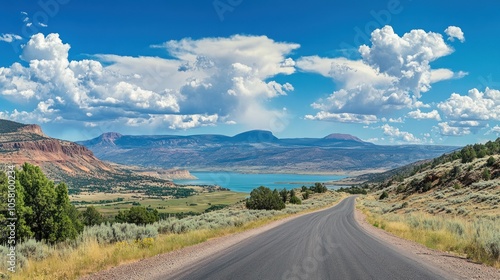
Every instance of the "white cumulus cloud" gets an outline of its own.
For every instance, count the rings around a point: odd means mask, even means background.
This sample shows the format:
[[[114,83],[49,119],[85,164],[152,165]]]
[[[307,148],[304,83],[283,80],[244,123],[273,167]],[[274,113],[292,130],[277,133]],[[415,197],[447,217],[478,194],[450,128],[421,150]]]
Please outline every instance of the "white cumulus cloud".
[[[412,111],[408,113],[408,117],[415,119],[434,119],[438,121],[441,121],[441,116],[440,116],[438,111],[437,110],[433,110],[429,112],[424,112],[420,111],[420,109],[415,110],[417,111]]]
[[[452,26],[448,26],[450,27],[446,28],[445,33],[449,36],[448,39],[448,40],[453,41],[457,38],[460,42],[464,42],[465,40],[464,34],[460,27]]]
[[[481,92],[476,88],[469,90],[468,95],[463,96],[456,93],[454,93],[445,101],[438,104],[438,107],[443,113],[447,117],[454,120],[496,120],[500,120],[500,91],[494,89],[486,88],[484,92]]]
[[[397,139],[404,141],[402,142],[411,143],[418,143],[422,142],[422,140],[416,137],[411,133],[404,131],[402,131],[398,128],[391,126],[387,124],[384,124],[381,128],[384,134],[384,135],[389,136],[392,140]]]
[[[382,28],[374,30],[371,35],[371,46],[364,45],[360,46],[359,50],[364,62],[381,72],[397,78],[399,87],[412,90],[417,97],[421,92],[425,92],[430,89],[431,77],[431,71],[430,62],[434,61],[441,57],[446,56],[452,53],[453,49],[444,42],[441,34],[429,32],[419,29],[412,30],[401,37],[395,33],[391,26],[386,26]]]
[[[101,54],[89,59],[69,61],[70,45],[62,41],[57,33],[46,35],[34,34],[24,47],[21,57],[29,66],[15,63],[9,67],[0,67],[0,96],[12,102],[27,105],[31,110],[22,111],[2,112],[2,116],[21,121],[46,121],[75,122],[87,127],[116,125],[135,126],[147,124],[174,129],[186,129],[231,121],[255,127],[268,128],[279,120],[287,120],[286,111],[267,107],[267,100],[285,95],[295,89],[291,83],[280,83],[272,79],[278,75],[289,75],[295,72],[295,61],[287,56],[300,45],[276,42],[264,36],[249,36],[237,35],[226,38],[185,39],[177,41],[169,41],[161,45],[172,58],[168,59],[156,57],[132,57]]]
[[[423,92],[429,91],[433,83],[445,80],[464,77],[467,73],[462,71],[456,72],[446,68],[432,69],[430,64],[434,61],[452,53],[453,49],[445,43],[442,34],[416,29],[402,35],[396,34],[391,26],[386,26],[371,33],[371,46],[363,45],[358,48],[362,58],[361,60],[352,60],[344,58],[323,58],[316,56],[301,57],[297,62],[297,67],[303,71],[317,73],[333,79],[340,88],[328,96],[315,101],[311,106],[323,112],[336,114],[345,113],[363,115],[381,115],[406,108],[431,107],[418,100]]]
[[[448,136],[461,136],[468,135],[471,133],[471,129],[468,127],[457,127],[451,126],[446,122],[441,122],[443,123],[439,123],[438,126],[440,130],[441,135]]]
[[[488,126],[488,122],[494,121],[500,121],[500,91],[498,90],[487,88],[482,92],[475,88],[470,90],[467,95],[462,95],[454,93],[446,100],[438,103],[437,107],[441,111],[441,115],[448,121],[439,124],[439,128],[442,135],[457,136],[467,135],[471,133],[477,133],[479,130]]]
[[[313,120],[318,120],[338,122],[345,123],[362,123],[366,124],[375,123],[378,121],[377,117],[374,115],[363,115],[359,114],[341,113],[331,113],[322,111],[314,115],[306,115],[304,119]]]

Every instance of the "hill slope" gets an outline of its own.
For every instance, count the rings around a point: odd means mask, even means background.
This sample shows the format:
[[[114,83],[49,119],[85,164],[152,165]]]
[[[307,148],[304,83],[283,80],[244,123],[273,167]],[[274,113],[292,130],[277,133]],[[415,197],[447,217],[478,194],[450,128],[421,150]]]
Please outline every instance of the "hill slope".
[[[419,160],[432,158],[455,149],[455,147],[405,145],[407,146],[380,146],[365,142],[354,136],[343,134],[331,134],[323,138],[290,138],[280,139],[276,137],[269,131],[255,130],[242,133],[232,137],[221,135],[197,135],[185,136],[169,135],[147,136],[129,136],[116,133],[106,133],[96,138],[78,143],[86,146],[102,159],[123,164],[137,164],[143,166],[156,166],[164,168],[187,168],[191,170],[240,171],[257,172],[349,172],[371,170],[385,170],[397,167]]]
[[[433,160],[399,169],[378,177],[376,182],[367,183],[373,190],[369,195],[360,197],[360,205],[368,215],[368,219],[372,224],[399,236],[419,242],[434,249],[456,252],[462,256],[500,268],[500,178],[500,139],[483,144],[470,145],[459,151],[439,157]]]
[[[402,194],[406,196],[424,193],[434,189],[443,189],[452,188],[456,190],[464,188],[475,188],[484,189],[490,187],[494,189],[500,187],[500,137],[495,141],[491,141],[485,144],[469,145],[462,149],[449,154],[443,155],[434,159],[416,163],[381,174],[373,176],[371,182],[375,189],[379,190],[388,188],[398,194]]]
[[[38,125],[26,125],[4,120],[0,120],[0,160],[4,163],[8,163],[18,165],[28,162],[43,167],[48,170],[59,170],[70,175],[75,175],[84,173],[89,174],[114,171],[113,167],[97,159],[92,152],[85,147],[72,142],[55,139],[46,136]]]

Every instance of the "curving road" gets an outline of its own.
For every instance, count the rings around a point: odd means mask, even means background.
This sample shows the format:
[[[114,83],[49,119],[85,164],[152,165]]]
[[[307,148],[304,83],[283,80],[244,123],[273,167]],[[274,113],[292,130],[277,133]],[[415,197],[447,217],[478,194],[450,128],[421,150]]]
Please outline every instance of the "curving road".
[[[305,215],[228,248],[199,263],[186,267],[175,275],[164,275],[156,279],[223,280],[250,280],[267,279],[271,280],[328,279],[381,279],[385,280],[396,279],[446,279],[450,277],[428,265],[420,263],[403,253],[399,253],[388,244],[383,243],[369,235],[362,230],[355,220],[354,213],[355,197],[349,197],[334,207],[326,210]]]

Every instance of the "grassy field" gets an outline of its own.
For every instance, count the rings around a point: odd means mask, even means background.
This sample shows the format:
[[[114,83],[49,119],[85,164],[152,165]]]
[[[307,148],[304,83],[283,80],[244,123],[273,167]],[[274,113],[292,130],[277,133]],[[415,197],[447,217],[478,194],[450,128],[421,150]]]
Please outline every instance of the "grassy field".
[[[86,205],[78,205],[77,207],[83,210],[88,205],[93,205],[104,215],[109,217],[116,215],[118,211],[127,209],[133,206],[132,203],[137,201],[141,206],[150,207],[156,209],[161,213],[197,212],[201,213],[211,206],[220,204],[231,205],[246,198],[249,194],[226,191],[218,191],[209,193],[200,193],[186,198],[172,199],[167,199],[149,198],[136,194],[116,194],[102,193],[84,194],[76,195],[71,197],[71,201],[84,201],[90,203]],[[122,202],[116,202],[100,204],[89,204],[104,200],[115,200],[119,198],[123,198]]]

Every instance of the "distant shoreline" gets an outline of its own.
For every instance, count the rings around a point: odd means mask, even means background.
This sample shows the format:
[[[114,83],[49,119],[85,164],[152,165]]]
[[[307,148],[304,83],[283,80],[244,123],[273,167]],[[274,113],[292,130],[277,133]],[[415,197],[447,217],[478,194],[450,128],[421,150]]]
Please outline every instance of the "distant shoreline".
[[[372,170],[367,170],[345,171],[312,171],[290,170],[275,170],[271,169],[261,170],[241,170],[207,169],[193,169],[185,168],[191,173],[228,173],[251,174],[280,174],[303,175],[325,175],[340,176],[353,177],[367,174],[372,173],[382,173],[388,170],[380,170],[376,169]],[[336,182],[335,180],[331,182]]]

